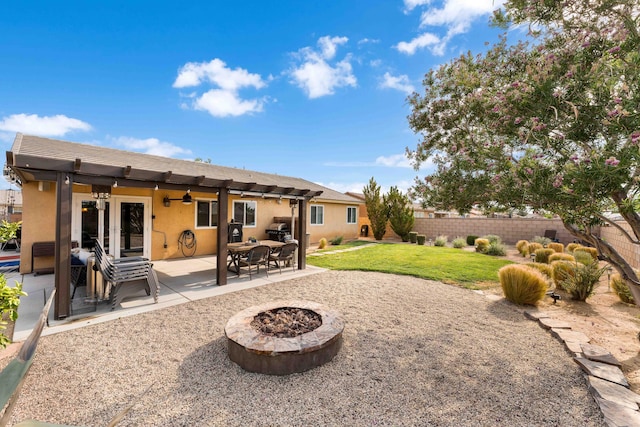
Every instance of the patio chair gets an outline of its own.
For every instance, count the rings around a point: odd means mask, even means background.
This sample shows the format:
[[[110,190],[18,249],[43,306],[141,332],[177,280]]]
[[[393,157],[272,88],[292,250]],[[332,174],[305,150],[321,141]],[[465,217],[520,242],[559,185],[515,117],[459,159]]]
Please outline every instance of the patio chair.
[[[295,271],[294,256],[295,251],[298,246],[296,242],[290,242],[292,243],[287,243],[269,256],[269,262],[274,262],[275,266],[279,268],[281,275],[282,271],[282,264],[286,264],[285,263],[290,261],[293,271]]]
[[[96,268],[101,272],[105,281],[111,284],[111,289],[109,297],[112,303],[112,310],[121,303],[123,299],[141,290],[145,290],[147,295],[151,295],[151,290],[153,289],[154,302],[158,303],[159,285],[156,273],[148,259],[141,257],[133,257],[114,260],[109,258],[98,240],[95,245]]]
[[[268,266],[270,251],[270,247],[265,245],[257,245],[250,250],[247,255],[239,260],[239,267],[248,267],[249,275],[251,281],[252,266],[256,266],[256,273],[259,273],[259,269],[260,265],[264,265],[265,269],[267,277],[268,277]]]

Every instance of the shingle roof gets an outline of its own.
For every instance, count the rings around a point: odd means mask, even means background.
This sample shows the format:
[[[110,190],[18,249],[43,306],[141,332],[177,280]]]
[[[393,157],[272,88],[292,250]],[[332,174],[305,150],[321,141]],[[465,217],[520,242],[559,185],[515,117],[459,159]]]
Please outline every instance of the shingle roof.
[[[199,162],[175,159],[159,156],[40,137],[18,133],[11,149],[7,154],[8,163],[15,170],[25,172],[33,172],[37,170],[64,171],[87,176],[99,170],[101,175],[115,178],[124,177],[135,180],[149,182],[159,181],[163,176],[167,183],[184,183],[198,182],[203,186],[223,186],[233,189],[242,189],[254,183],[258,191],[272,191],[276,193],[286,189],[311,190],[310,194],[321,191],[317,199],[355,203],[359,201],[347,195],[303,179]]]

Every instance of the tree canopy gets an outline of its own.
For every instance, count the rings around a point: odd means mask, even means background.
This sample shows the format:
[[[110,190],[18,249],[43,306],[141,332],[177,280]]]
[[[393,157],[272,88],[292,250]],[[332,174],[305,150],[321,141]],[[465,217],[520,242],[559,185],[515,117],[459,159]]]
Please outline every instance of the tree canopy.
[[[636,0],[589,0],[543,1],[509,0],[494,16],[493,22],[518,34],[524,28],[530,30],[523,40],[510,44],[506,35],[481,55],[466,54],[427,73],[423,82],[425,93],[410,96],[412,112],[408,119],[412,129],[424,137],[415,150],[407,149],[416,169],[430,157],[438,168],[434,173],[416,181],[411,193],[431,206],[468,212],[472,206],[507,210],[528,207],[557,214],[572,235],[597,247],[602,258],[614,265],[631,286],[636,302],[640,302],[640,282],[628,263],[593,231],[595,226],[606,223],[618,228],[634,244],[639,244],[640,224],[638,190],[640,148],[640,37],[638,33],[640,9]],[[630,226],[630,234],[602,213],[615,209]]]
[[[414,214],[414,210],[411,205],[411,201],[409,197],[401,192],[396,186],[392,186],[387,194],[383,195],[383,200],[388,210],[388,216],[391,227],[394,232],[401,237],[404,242],[409,241],[409,232],[412,231],[415,221]]]

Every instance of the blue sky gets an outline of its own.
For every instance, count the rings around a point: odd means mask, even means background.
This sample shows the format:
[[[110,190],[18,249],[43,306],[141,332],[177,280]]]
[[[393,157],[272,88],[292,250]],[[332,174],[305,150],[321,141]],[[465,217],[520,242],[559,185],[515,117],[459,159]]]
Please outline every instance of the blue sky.
[[[420,138],[411,131],[405,117],[411,112],[405,97],[414,90],[421,92],[424,73],[468,50],[479,52],[486,49],[484,42],[496,42],[498,31],[488,26],[490,14],[502,0],[266,1],[211,1],[167,2],[159,1],[25,1],[0,3],[0,143],[7,152],[17,132],[185,159],[210,159],[215,164],[299,177],[339,190],[360,192],[372,176],[385,190],[394,185],[405,191],[422,172],[413,171],[404,155],[406,146],[414,149]]]

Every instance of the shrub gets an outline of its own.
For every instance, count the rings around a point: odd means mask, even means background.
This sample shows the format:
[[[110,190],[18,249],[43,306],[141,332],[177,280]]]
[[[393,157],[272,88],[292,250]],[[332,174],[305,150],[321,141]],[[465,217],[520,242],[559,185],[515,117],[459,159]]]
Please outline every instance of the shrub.
[[[558,252],[551,254],[548,259],[548,262],[551,263],[554,261],[562,260],[565,261],[570,261],[575,262],[575,258],[571,255],[566,253],[556,253]]]
[[[580,244],[576,243],[571,243],[567,245],[566,250],[569,253],[573,253],[576,248],[581,246]]]
[[[556,252],[559,253],[563,253],[564,251],[564,245],[561,243],[552,242],[547,245],[547,248],[551,248],[552,249]]]
[[[489,246],[488,247],[484,253],[488,255],[495,256],[505,256],[506,254],[506,249],[505,245],[499,242],[490,242]]]
[[[466,241],[465,239],[461,237],[456,237],[452,242],[453,247],[456,248],[462,248],[466,246]]]
[[[488,248],[490,243],[489,240],[482,238],[477,238],[475,241],[476,252],[485,253]]]
[[[556,252],[552,249],[548,248],[544,248],[540,249],[535,250],[535,262],[542,263],[549,263],[549,256],[555,253]]]
[[[546,276],[547,276],[549,284],[553,281],[553,268],[551,265],[544,263],[530,262],[523,265],[536,269],[542,273]]]
[[[547,281],[541,272],[533,268],[517,264],[513,264],[502,267],[498,272],[500,281],[505,298],[514,303],[521,305],[527,304],[534,305],[544,297],[547,289]]]
[[[327,245],[327,239],[323,237],[323,238],[320,239],[319,242],[318,248],[320,249],[324,249]]]
[[[499,236],[490,234],[491,235],[486,235],[481,237],[488,240],[490,244],[493,243],[501,243],[501,239]]]
[[[598,252],[596,248],[590,247],[580,246],[575,249],[574,248],[574,253],[577,251],[583,251],[589,253],[593,259],[594,260],[598,260]]]
[[[410,232],[409,233],[409,238],[411,243],[416,243],[417,241],[417,237],[418,233],[413,231],[412,231]]]
[[[526,240],[519,240],[516,244],[516,248],[520,254],[525,258],[528,254],[528,250],[529,242]]]
[[[331,245],[336,245],[336,246],[341,244],[343,240],[343,236],[338,236],[331,240],[330,241]]]
[[[589,296],[593,294],[595,288],[599,283],[600,278],[604,272],[608,268],[607,266],[600,268],[597,261],[593,261],[585,265],[581,264],[577,264],[573,275],[563,282],[564,289],[569,292],[574,300],[585,301]]]
[[[531,242],[538,243],[544,247],[545,246],[552,242],[553,241],[549,238],[540,236],[534,236],[534,237]]]
[[[619,273],[614,273],[611,277],[611,287],[621,301],[630,304],[634,304],[634,300],[633,295],[626,282],[624,281]],[[639,270],[635,270],[636,274],[640,274]]]
[[[468,235],[466,238],[466,242],[468,246],[474,246],[476,240],[479,236],[472,235]]]
[[[434,246],[438,246],[442,247],[446,246],[446,245],[448,241],[448,237],[446,236],[441,235],[436,237],[434,242]]]
[[[565,289],[564,284],[567,280],[575,274],[576,264],[575,262],[565,261],[554,261],[551,265],[553,269],[553,281],[557,289]]]
[[[424,245],[426,240],[426,235],[420,235],[419,233],[416,237],[417,243],[419,245]]]
[[[4,333],[7,326],[7,320],[15,322],[18,317],[18,309],[20,302],[20,297],[28,295],[22,291],[22,283],[16,282],[14,287],[8,287],[5,274],[0,274],[0,349],[6,347],[11,341]]]
[[[575,257],[576,262],[583,264],[587,264],[592,262],[593,260],[592,256],[589,252],[578,249],[576,249],[573,253],[574,259]]]
[[[541,244],[534,242],[530,243],[529,244],[527,250],[528,253],[530,254],[534,254],[536,250],[541,249],[543,249],[543,247]]]

